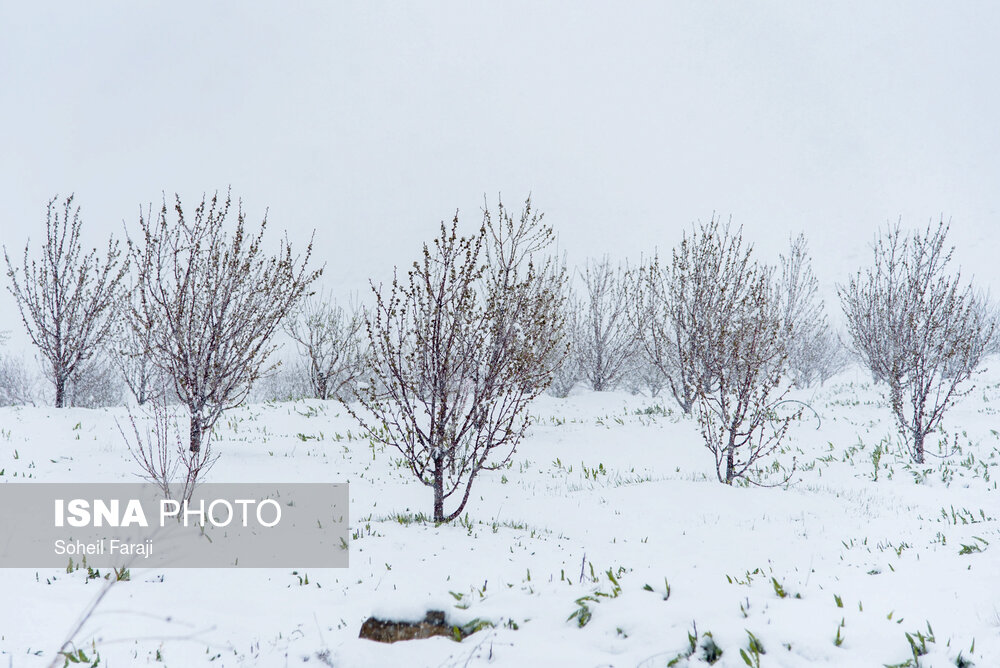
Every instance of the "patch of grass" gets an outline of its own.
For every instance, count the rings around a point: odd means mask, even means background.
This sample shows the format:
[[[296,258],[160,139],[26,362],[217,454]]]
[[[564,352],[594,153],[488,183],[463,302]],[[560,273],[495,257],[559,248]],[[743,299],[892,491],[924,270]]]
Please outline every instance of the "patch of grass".
[[[411,513],[407,512],[393,512],[386,517],[387,520],[391,520],[405,526],[412,524],[425,524],[433,522],[432,518],[428,515],[422,512]]]
[[[723,651],[714,640],[711,632],[706,630],[700,637],[702,641],[700,645],[702,653],[700,658],[710,665],[716,663],[723,656]],[[699,636],[696,623],[694,623],[692,631],[687,633],[689,649],[678,654],[666,664],[668,667],[677,666],[683,661],[689,660],[697,651],[699,647]]]
[[[88,656],[83,649],[75,649],[67,651],[61,651],[57,654],[64,658],[63,668],[72,665],[87,666],[91,668],[95,668],[100,665],[100,656],[95,647],[92,643],[91,650],[91,656]]]
[[[740,649],[740,656],[746,664],[752,668],[760,668],[760,656],[767,653],[759,639],[751,631],[747,630],[748,638],[748,649]]]
[[[575,602],[578,608],[571,613],[567,620],[570,621],[575,619],[578,627],[581,628],[587,625],[592,618],[593,614],[587,602],[595,603],[599,601],[593,596],[589,595],[584,596],[579,598]]]
[[[567,619],[567,621],[576,620],[577,625],[581,628],[587,625],[591,619],[593,615],[589,604],[595,603],[599,603],[601,598],[616,598],[620,596],[622,589],[618,579],[626,570],[622,567],[619,568],[617,577],[611,567],[606,571],[606,575],[612,586],[610,592],[605,592],[598,589],[590,594],[579,597],[575,601],[577,609],[573,611]]]
[[[785,589],[782,583],[778,582],[776,578],[772,576],[771,580],[775,593],[778,597],[782,599],[787,598],[791,596],[792,598],[801,599],[801,594],[790,595]]]
[[[668,580],[665,576],[664,581],[665,587],[663,596],[663,600],[665,601],[669,600],[671,593],[671,588],[669,584]],[[651,592],[655,591],[653,587],[648,584],[643,585],[643,590]]]
[[[973,538],[976,542],[971,544],[961,544],[961,548],[959,552],[960,555],[966,555],[985,551],[985,547],[989,545],[989,542],[982,538],[974,535]]]
[[[936,640],[931,626],[928,621],[927,626],[927,635],[919,631],[912,633],[907,632],[904,634],[910,646],[912,656],[905,661],[897,664],[886,664],[886,668],[918,668],[921,664],[920,657],[925,656],[929,651],[927,645],[929,643],[934,644]]]
[[[715,642],[711,632],[705,632],[703,635],[703,641],[701,645],[702,653],[702,659],[710,665],[715,663],[720,660],[723,654],[723,650]]]
[[[463,625],[452,625],[452,637],[455,641],[460,642],[465,637],[486,628],[492,628],[496,625],[492,621],[476,618]]]
[[[974,668],[974,664],[971,660],[964,658],[962,652],[960,651],[954,662],[957,668]]]
[[[759,567],[751,571],[746,571],[745,576],[741,578],[735,575],[731,576],[727,574],[725,577],[730,584],[734,584],[746,586],[750,585],[754,575],[764,576],[763,571]]]
[[[698,633],[696,623],[693,623],[693,631],[688,631],[687,636],[689,647],[687,651],[679,653],[667,663],[668,668],[678,665],[681,661],[685,661],[693,655],[697,649]]]

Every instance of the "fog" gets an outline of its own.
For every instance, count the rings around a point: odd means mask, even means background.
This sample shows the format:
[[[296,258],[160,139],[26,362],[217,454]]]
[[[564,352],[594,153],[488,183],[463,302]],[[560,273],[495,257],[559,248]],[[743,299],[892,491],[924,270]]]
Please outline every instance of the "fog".
[[[670,248],[693,222],[717,215],[742,225],[764,259],[775,261],[791,233],[806,232],[830,311],[834,284],[868,261],[874,232],[892,220],[917,228],[942,217],[953,222],[950,237],[964,271],[996,294],[1000,279],[992,257],[999,238],[997,186],[1000,181],[1000,88],[995,84],[1000,13],[993,3],[682,3],[256,3],[9,3],[0,4],[0,237],[14,259],[43,236],[45,204],[53,195],[77,194],[89,245],[135,225],[140,205],[178,194],[193,207],[202,194],[231,187],[254,221],[267,213],[273,240],[285,229],[293,245],[304,246],[315,229],[314,257],[326,266],[321,286],[341,298],[367,290],[368,281],[390,279],[393,265],[409,263],[455,209],[471,229],[485,200],[515,205],[529,194],[557,231],[571,264],[604,253],[626,260]],[[11,296],[0,295],[0,328],[13,330],[15,348],[26,342]]]

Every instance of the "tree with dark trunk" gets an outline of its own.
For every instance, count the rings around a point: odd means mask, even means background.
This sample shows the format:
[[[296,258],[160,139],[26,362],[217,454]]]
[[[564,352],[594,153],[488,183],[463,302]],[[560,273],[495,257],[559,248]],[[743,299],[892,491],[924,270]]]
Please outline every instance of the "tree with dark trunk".
[[[81,257],[79,207],[74,207],[72,194],[62,204],[62,215],[57,204],[57,197],[48,202],[46,218],[46,237],[38,259],[29,259],[29,245],[25,245],[22,267],[15,267],[4,248],[10,292],[16,299],[24,325],[31,340],[48,362],[50,377],[55,387],[55,406],[61,408],[65,405],[67,389],[78,369],[98,351],[110,335],[120,298],[120,286],[127,269],[127,261],[120,261],[119,243],[112,238],[102,259],[95,248]]]
[[[283,240],[276,255],[268,254],[263,245],[266,217],[256,235],[249,234],[241,201],[236,207],[235,221],[231,216],[231,197],[228,191],[223,201],[216,195],[200,203],[190,221],[185,215],[179,195],[175,197],[174,218],[169,215],[166,200],[154,216],[151,205],[145,214],[140,210],[140,238],[129,247],[137,269],[137,302],[131,320],[134,328],[155,323],[148,340],[155,362],[172,381],[174,391],[188,410],[190,420],[189,451],[197,453],[223,411],[241,404],[262,372],[273,347],[272,338],[287,315],[322,271],[306,271],[311,252],[311,241],[303,259],[293,255],[287,240]]]
[[[433,491],[433,520],[444,523],[458,517],[468,503],[473,483],[480,473],[508,462],[528,426],[527,406],[549,385],[554,369],[554,352],[560,348],[563,273],[553,269],[552,260],[536,263],[537,254],[551,243],[552,233],[527,201],[518,221],[500,204],[496,220],[487,208],[479,232],[467,237],[458,235],[458,214],[449,226],[442,222],[440,234],[402,279],[397,274],[388,293],[373,285],[376,304],[365,320],[370,345],[371,377],[359,393],[359,408],[345,404],[372,440],[398,448],[411,472]],[[457,499],[447,510],[445,504],[451,499]]]

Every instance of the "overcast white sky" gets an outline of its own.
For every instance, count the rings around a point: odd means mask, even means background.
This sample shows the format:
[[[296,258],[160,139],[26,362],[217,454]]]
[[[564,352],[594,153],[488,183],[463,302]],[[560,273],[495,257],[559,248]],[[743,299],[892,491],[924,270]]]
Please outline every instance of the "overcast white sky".
[[[138,206],[178,190],[187,201],[230,184],[255,219],[268,208],[271,229],[303,244],[316,229],[315,257],[327,263],[323,285],[341,297],[391,275],[392,265],[408,263],[457,207],[470,226],[477,221],[484,194],[514,203],[531,191],[574,263],[605,252],[624,259],[672,246],[689,223],[718,213],[740,223],[766,259],[774,259],[791,232],[807,232],[820,278],[828,290],[867,259],[874,231],[891,219],[920,227],[941,216],[952,219],[952,237],[964,269],[998,295],[1000,276],[993,259],[1000,236],[1000,48],[1000,6],[995,3],[839,2],[755,2],[531,2],[458,3],[340,2],[0,3],[0,240],[16,254],[43,234],[45,202],[55,194],[76,193],[91,243],[136,221]],[[6,290],[0,298],[0,327],[21,330]]]

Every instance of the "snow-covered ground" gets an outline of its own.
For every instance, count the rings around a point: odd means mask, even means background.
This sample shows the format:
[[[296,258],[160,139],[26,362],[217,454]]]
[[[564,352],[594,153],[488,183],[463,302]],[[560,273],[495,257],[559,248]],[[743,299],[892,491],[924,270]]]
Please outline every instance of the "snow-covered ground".
[[[132,569],[130,580],[114,584],[77,636],[76,646],[100,655],[102,666],[381,665],[662,666],[704,665],[708,633],[723,653],[716,666],[743,666],[759,658],[761,666],[880,666],[913,660],[912,642],[923,651],[920,666],[955,665],[959,656],[980,666],[1000,666],[1000,545],[997,482],[1000,477],[1000,373],[987,373],[945,420],[961,451],[917,468],[901,453],[887,406],[863,373],[852,370],[820,388],[795,394],[816,409],[793,427],[782,453],[767,463],[774,481],[795,465],[794,482],[786,487],[728,487],[718,483],[694,423],[660,400],[620,393],[581,392],[568,399],[541,398],[531,409],[536,421],[507,468],[480,478],[463,520],[436,527],[420,514],[430,512],[430,492],[409,476],[396,452],[357,438],[357,427],[338,403],[313,401],[245,406],[226,414],[215,433],[223,456],[209,478],[214,481],[349,481],[351,486],[351,566],[337,571]],[[134,481],[134,469],[114,422],[124,410],[0,408],[0,481]],[[0,666],[44,666],[105,580],[89,580],[84,570],[0,570]],[[452,624],[486,619],[493,624],[460,642],[436,638],[385,645],[357,638],[368,615],[418,619],[429,609],[445,609]],[[767,652],[756,658],[750,650],[751,633]]]

